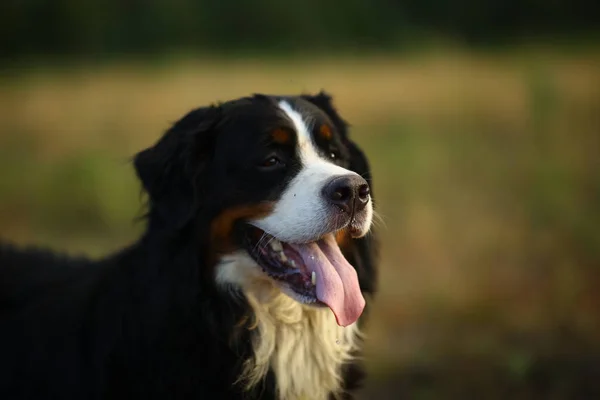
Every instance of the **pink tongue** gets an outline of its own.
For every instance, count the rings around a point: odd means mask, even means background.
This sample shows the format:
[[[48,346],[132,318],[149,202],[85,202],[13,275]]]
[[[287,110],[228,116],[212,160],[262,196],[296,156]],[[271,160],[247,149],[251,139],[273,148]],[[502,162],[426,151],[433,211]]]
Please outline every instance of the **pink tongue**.
[[[366,304],[361,292],[356,271],[348,262],[342,254],[340,249],[332,235],[327,235],[323,240],[307,244],[297,244],[291,245],[301,256],[309,272],[316,271],[316,290],[317,298],[328,306],[334,314],[338,325],[347,326],[355,322],[361,314]]]

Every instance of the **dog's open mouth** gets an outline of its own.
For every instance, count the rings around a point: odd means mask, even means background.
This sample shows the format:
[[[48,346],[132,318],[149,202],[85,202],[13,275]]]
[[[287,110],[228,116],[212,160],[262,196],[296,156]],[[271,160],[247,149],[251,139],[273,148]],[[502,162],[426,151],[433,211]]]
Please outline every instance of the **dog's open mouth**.
[[[281,242],[273,236],[253,226],[249,226],[246,238],[247,251],[269,277],[275,280],[291,293],[293,298],[303,303],[328,306],[334,313],[338,324],[342,326],[350,325],[358,319],[364,309],[365,301],[361,292],[356,271],[348,262],[343,255],[332,233],[318,240],[308,243],[289,243]]]

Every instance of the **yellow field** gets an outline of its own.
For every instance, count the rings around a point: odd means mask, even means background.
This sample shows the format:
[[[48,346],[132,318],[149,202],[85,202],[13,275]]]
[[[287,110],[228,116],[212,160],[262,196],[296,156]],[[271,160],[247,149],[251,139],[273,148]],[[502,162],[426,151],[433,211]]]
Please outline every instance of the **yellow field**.
[[[141,212],[140,191],[128,159],[137,151],[153,143],[169,124],[194,107],[256,92],[286,94],[327,90],[332,94],[343,116],[353,124],[353,136],[367,151],[373,163],[376,202],[385,222],[380,228],[383,246],[380,292],[369,332],[368,359],[372,375],[371,385],[394,379],[415,365],[466,366],[456,371],[482,371],[498,368],[501,374],[525,374],[538,357],[566,350],[581,355],[600,345],[599,285],[600,281],[600,66],[600,54],[561,55],[539,52],[489,55],[436,53],[403,59],[381,57],[275,61],[245,60],[230,61],[181,59],[168,64],[148,66],[140,62],[97,67],[43,68],[0,77],[0,236],[22,243],[34,241],[75,252],[104,253],[133,240],[141,228],[133,219]],[[465,378],[465,387],[484,385]]]

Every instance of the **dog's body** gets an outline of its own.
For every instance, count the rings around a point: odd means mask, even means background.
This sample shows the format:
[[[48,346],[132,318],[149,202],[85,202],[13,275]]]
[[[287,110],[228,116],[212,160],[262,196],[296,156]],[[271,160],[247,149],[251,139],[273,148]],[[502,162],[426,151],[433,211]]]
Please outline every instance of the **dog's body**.
[[[347,136],[346,126],[334,109],[328,96],[279,97],[259,95],[193,111],[174,125],[155,146],[136,155],[135,168],[150,198],[147,231],[136,244],[101,261],[77,260],[38,250],[20,250],[0,245],[0,399],[285,399],[345,397],[359,384],[362,373],[358,360],[360,316],[365,305],[363,295],[373,295],[376,277],[374,237],[369,232],[373,210],[369,192],[370,172],[365,156]]]

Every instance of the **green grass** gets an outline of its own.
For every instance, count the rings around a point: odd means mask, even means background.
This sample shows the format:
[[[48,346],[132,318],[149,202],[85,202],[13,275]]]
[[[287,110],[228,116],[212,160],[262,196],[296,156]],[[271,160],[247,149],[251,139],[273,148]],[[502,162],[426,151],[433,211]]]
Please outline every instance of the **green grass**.
[[[0,93],[0,235],[21,243],[36,242],[71,251],[99,255],[133,241],[143,227],[135,220],[142,210],[142,199],[129,157],[154,141],[168,125],[192,107],[254,92],[287,93],[328,89],[353,127],[353,136],[365,149],[372,162],[377,207],[384,220],[379,229],[382,240],[381,289],[369,331],[368,364],[372,372],[371,391],[389,385],[390,390],[408,390],[416,398],[461,398],[475,389],[496,399],[507,388],[529,399],[527,383],[539,360],[567,354],[577,358],[596,353],[600,339],[600,318],[597,313],[600,258],[600,58],[595,54],[532,53],[512,55],[431,54],[405,60],[378,56],[366,59],[327,59],[287,62],[181,60],[157,69],[127,64],[61,71],[22,73]],[[565,398],[582,385],[573,366],[556,385],[554,398]],[[552,360],[545,365],[572,365]]]

